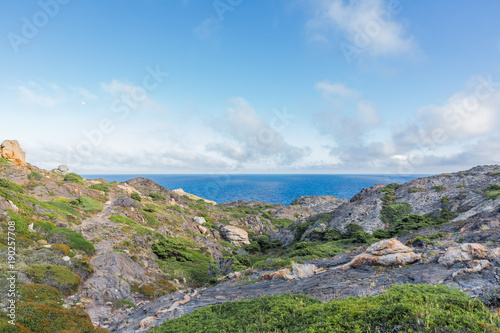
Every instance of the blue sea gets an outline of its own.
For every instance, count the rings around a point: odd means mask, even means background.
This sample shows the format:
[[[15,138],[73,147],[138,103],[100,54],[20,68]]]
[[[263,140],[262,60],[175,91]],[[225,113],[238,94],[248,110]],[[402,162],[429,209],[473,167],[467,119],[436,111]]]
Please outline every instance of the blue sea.
[[[102,178],[108,181],[115,181],[122,182],[137,177],[143,177],[151,179],[166,188],[171,190],[181,188],[186,192],[220,203],[241,200],[249,201],[254,200],[270,203],[281,203],[287,205],[300,196],[317,195],[331,195],[341,198],[349,199],[362,189],[370,187],[375,184],[403,183],[427,175],[274,175],[180,175],[158,175],[84,175],[88,179]]]

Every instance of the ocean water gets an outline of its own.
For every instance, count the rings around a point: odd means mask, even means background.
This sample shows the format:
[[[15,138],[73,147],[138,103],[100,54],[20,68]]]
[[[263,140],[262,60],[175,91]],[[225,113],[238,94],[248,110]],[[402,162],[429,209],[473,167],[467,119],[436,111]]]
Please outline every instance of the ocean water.
[[[313,195],[332,195],[340,198],[349,199],[362,189],[370,187],[375,184],[403,183],[427,175],[158,175],[83,175],[88,179],[102,178],[108,181],[115,181],[122,182],[137,177],[143,177],[151,179],[166,188],[171,190],[181,188],[187,192],[219,203],[240,200],[250,201],[255,200],[270,203],[281,203],[287,205],[300,196]]]

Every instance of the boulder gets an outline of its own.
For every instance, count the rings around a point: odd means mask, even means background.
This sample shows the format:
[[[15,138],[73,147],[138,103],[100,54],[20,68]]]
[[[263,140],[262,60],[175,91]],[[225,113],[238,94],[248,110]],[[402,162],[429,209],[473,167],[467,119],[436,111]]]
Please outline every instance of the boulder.
[[[393,239],[383,240],[372,245],[363,253],[355,257],[352,261],[345,265],[341,266],[343,268],[355,268],[364,265],[377,266],[400,266],[410,264],[418,261],[422,255],[414,253],[412,249],[404,245],[396,239],[394,237]]]
[[[243,246],[251,244],[248,238],[248,234],[245,230],[232,226],[225,225],[220,228],[220,230],[221,236],[226,240],[235,246]]]
[[[449,267],[457,263],[471,260],[476,259],[487,259],[497,257],[499,253],[499,249],[490,249],[480,244],[474,243],[466,243],[459,246],[448,248],[444,255],[440,257],[438,261],[439,263]]]
[[[59,165],[57,169],[62,173],[60,174],[67,175],[69,172],[69,167],[68,167],[65,165]]]
[[[287,274],[288,275],[292,274],[292,271],[290,269],[286,268],[269,273],[266,273],[261,276],[261,279],[264,280],[271,280],[280,278],[284,278]]]
[[[113,204],[113,205],[121,207],[131,207],[135,205],[136,205],[136,201],[128,197],[123,197],[125,198],[120,198],[114,201]]]
[[[17,140],[5,140],[0,146],[0,157],[2,157],[12,161],[15,165],[24,166],[26,165],[25,154],[21,148]]]
[[[197,216],[195,217],[194,218],[194,222],[199,223],[197,224],[202,224],[206,222],[206,221],[203,217]]]
[[[323,268],[317,268],[316,265],[312,264],[295,264],[292,268],[292,272],[289,274],[284,275],[284,279],[290,280],[306,278],[310,277],[318,273],[323,272],[326,270]]]

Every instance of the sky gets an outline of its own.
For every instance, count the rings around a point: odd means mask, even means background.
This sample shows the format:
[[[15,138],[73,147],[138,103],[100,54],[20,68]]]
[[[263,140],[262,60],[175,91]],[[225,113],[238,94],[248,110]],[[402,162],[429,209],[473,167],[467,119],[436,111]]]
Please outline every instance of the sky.
[[[38,1],[2,1],[0,5],[0,140],[17,139],[26,153],[28,162],[49,170],[63,164],[81,174],[213,174],[249,173],[316,174],[431,174],[464,170],[477,165],[500,164],[500,2],[493,0],[470,1],[352,0],[223,0],[205,1],[183,0],[42,0]]]

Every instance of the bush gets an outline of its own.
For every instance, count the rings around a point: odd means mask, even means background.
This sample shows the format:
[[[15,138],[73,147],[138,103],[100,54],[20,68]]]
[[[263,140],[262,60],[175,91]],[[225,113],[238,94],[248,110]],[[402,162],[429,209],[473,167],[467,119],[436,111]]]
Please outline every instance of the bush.
[[[76,274],[70,271],[67,267],[63,266],[55,265],[33,265],[26,268],[25,273],[27,276],[31,278],[33,282],[38,283],[45,284],[56,288],[63,293],[67,295],[71,294],[77,291],[80,283],[80,277]]]
[[[80,197],[78,198],[70,201],[70,204],[77,208],[82,210],[88,212],[94,213],[99,212],[103,209],[103,205],[98,201],[87,197]]]
[[[24,189],[23,187],[12,182],[4,178],[0,178],[0,188],[2,187],[6,189],[10,190],[17,193],[24,193]]]
[[[155,193],[150,193],[148,196],[152,198],[153,201],[165,201],[166,199],[165,197],[159,194]]]
[[[93,244],[85,239],[82,235],[70,229],[63,228],[59,228],[51,231],[47,236],[47,240],[49,243],[66,244],[72,249],[85,251],[88,255],[92,255],[95,251],[95,248]]]
[[[500,318],[487,310],[480,301],[469,298],[462,292],[442,286],[416,285],[394,286],[381,295],[358,298],[354,297],[322,303],[318,300],[302,295],[275,295],[243,301],[231,302],[205,307],[179,318],[170,320],[153,329],[150,333],[187,332],[196,333],[245,332],[393,332],[497,332],[500,327]]]
[[[67,182],[70,182],[75,183],[81,185],[83,185],[83,177],[75,173],[70,173],[66,175],[65,175],[63,180]]]
[[[63,294],[57,289],[53,287],[43,284],[38,284],[23,284],[19,285],[19,294],[23,302],[34,302],[51,306],[56,307],[64,305]]]
[[[392,236],[390,232],[390,231],[382,229],[375,229],[377,230],[373,231],[372,236],[379,239],[384,239],[391,238]]]
[[[318,258],[327,258],[332,257],[338,254],[344,252],[338,248],[334,242],[319,243],[311,242],[300,242],[295,245],[295,248],[290,251],[288,255],[290,257],[301,257],[312,256]]]
[[[67,204],[63,202],[55,201],[50,201],[45,203],[54,207],[55,207],[61,211],[78,217],[80,214],[74,208]]]
[[[134,192],[129,196],[133,199],[139,202],[143,200],[142,199],[140,195],[138,193]]]
[[[381,213],[380,219],[385,223],[391,225],[396,221],[410,214],[411,210],[411,205],[407,203],[392,203],[394,204],[387,205],[382,208]]]
[[[332,229],[328,229],[324,231],[323,236],[323,240],[326,241],[332,241],[341,240],[343,237],[342,233],[338,230],[334,228]]]
[[[106,194],[110,192],[111,185],[109,184],[99,183],[101,184],[94,184],[90,186],[90,189],[99,190],[105,192]]]
[[[270,241],[269,235],[263,235],[257,239],[257,241],[260,247],[262,253],[267,253],[272,250],[280,248],[282,244],[279,240]]]
[[[486,199],[489,200],[494,200],[500,197],[500,184],[490,184],[486,190]]]
[[[437,192],[441,192],[447,190],[445,189],[447,188],[442,185],[434,185],[436,186],[432,186],[431,189],[436,191]]]
[[[408,192],[409,193],[415,193],[422,192],[426,192],[426,189],[417,187],[413,187],[409,189]]]
[[[44,178],[44,176],[37,172],[33,171],[28,175],[28,179],[34,181],[32,180],[39,181]]]
[[[253,254],[261,252],[261,249],[259,243],[256,241],[255,241],[245,247],[245,250]]]

